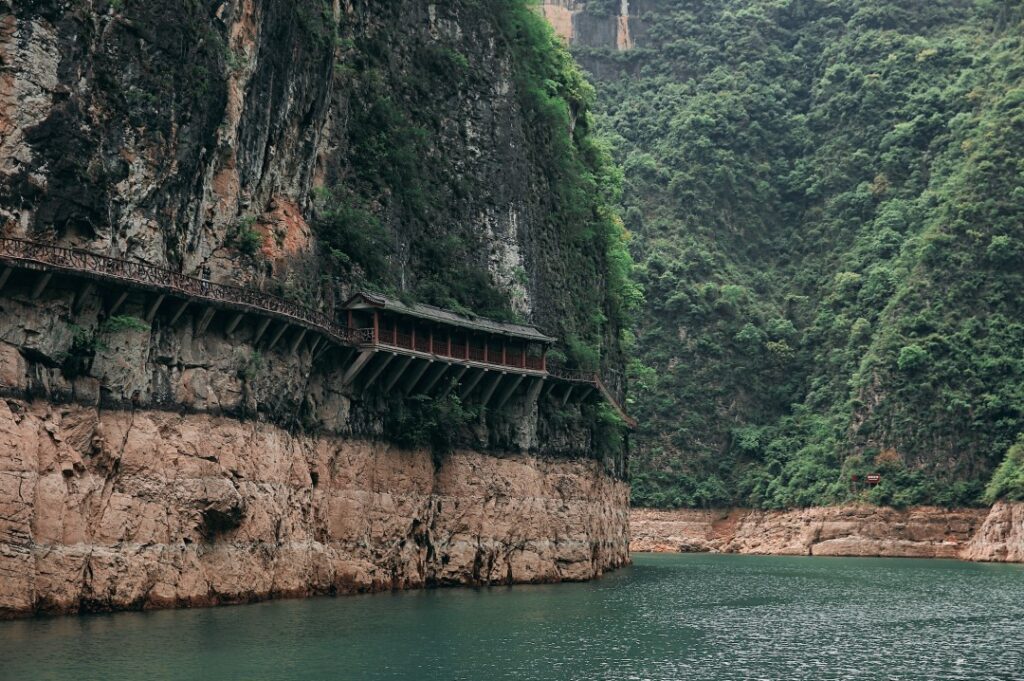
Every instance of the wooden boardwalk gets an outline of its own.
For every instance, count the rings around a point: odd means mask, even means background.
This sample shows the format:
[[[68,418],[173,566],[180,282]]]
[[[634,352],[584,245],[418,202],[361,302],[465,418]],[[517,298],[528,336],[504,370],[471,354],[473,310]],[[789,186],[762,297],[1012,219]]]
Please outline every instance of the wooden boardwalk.
[[[338,324],[330,315],[265,292],[208,281],[151,265],[56,245],[15,238],[0,238],[0,292],[7,285],[14,271],[28,271],[36,277],[29,284],[30,298],[39,299],[55,275],[84,281],[76,290],[72,306],[73,313],[98,286],[111,291],[105,313],[113,317],[132,293],[144,294],[143,310],[147,322],[152,322],[157,314],[166,314],[172,326],[192,307],[197,337],[207,331],[217,311],[229,314],[224,333],[230,335],[246,317],[252,318],[253,332],[249,342],[256,346],[262,339],[269,351],[283,338],[292,354],[305,347],[311,354],[330,346],[346,349],[344,387],[365,390],[380,377],[386,389],[429,394],[435,387],[445,393],[457,386],[464,400],[474,394],[485,405],[501,409],[525,382],[523,391],[529,400],[561,389],[554,397],[564,404],[598,396],[609,404],[631,428],[636,426],[596,373],[576,372],[540,365],[532,358],[519,354],[503,357],[470,356],[468,347],[460,356],[449,347],[420,347],[413,338],[379,338],[372,328],[354,328]]]

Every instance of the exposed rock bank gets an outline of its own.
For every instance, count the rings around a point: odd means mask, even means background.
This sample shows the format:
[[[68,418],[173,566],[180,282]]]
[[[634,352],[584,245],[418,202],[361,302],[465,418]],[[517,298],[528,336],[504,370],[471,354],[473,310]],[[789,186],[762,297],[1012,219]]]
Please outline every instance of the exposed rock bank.
[[[628,488],[605,474],[595,461],[546,459],[523,454],[499,456],[461,450],[436,462],[430,451],[403,451],[375,441],[293,435],[274,425],[196,414],[182,415],[157,411],[101,411],[96,408],[0,400],[0,615],[205,605],[251,601],[270,597],[343,593],[441,585],[584,580],[627,562]]]
[[[999,503],[991,509],[946,509],[934,507],[921,507],[902,510],[861,505],[802,509],[787,511],[759,511],[744,509],[697,510],[687,509],[664,511],[634,509],[631,513],[631,550],[661,552],[711,552],[790,555],[958,558],[970,560],[1024,562],[1024,504]]]

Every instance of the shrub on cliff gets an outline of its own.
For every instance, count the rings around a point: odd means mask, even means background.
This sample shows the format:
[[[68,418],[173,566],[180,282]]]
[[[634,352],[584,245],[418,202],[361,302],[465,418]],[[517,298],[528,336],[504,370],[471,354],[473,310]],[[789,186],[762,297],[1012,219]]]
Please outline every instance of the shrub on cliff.
[[[987,503],[993,503],[999,500],[1018,501],[1024,501],[1024,435],[1021,435],[1014,445],[1010,447],[1002,464],[997,468],[985,490],[984,499]]]

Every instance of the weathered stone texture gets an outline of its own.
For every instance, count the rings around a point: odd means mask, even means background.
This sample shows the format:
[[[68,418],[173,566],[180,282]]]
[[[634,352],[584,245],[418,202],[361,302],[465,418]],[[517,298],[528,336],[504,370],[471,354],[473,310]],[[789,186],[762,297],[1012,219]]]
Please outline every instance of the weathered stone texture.
[[[1024,562],[1024,504],[999,503],[991,509],[948,509],[933,507],[917,507],[903,510],[862,505],[801,509],[787,511],[721,510],[683,510],[663,511],[635,509],[631,512],[631,550],[663,552],[714,552],[785,555],[920,557],[995,561]]]
[[[379,442],[295,435],[266,423],[149,411],[100,412],[94,408],[0,400],[0,614],[206,605],[249,601],[271,597],[342,593],[453,584],[486,584],[590,579],[627,562],[627,485],[610,477],[593,461],[543,459],[523,454],[499,456],[459,450],[436,463],[430,451],[404,451]]]

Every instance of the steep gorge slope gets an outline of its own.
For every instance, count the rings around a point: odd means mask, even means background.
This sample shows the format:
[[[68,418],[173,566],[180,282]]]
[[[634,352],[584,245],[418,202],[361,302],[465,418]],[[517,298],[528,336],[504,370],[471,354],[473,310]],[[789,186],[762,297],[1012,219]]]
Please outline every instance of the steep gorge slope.
[[[69,246],[272,293],[336,316],[352,291],[369,287],[412,301],[536,325],[561,341],[558,354],[568,366],[602,372],[613,391],[624,391],[620,333],[631,294],[622,228],[613,211],[619,177],[590,132],[590,87],[538,15],[524,2],[290,2],[275,0],[185,2],[8,0],[0,3],[0,219],[3,235]],[[231,602],[285,594],[326,593],[426,585],[590,578],[626,561],[625,443],[618,417],[595,404],[513,400],[505,411],[469,409],[453,397],[435,402],[344,390],[342,353],[256,345],[255,321],[202,320],[196,307],[151,316],[141,295],[118,300],[60,277],[37,291],[24,272],[5,282],[0,306],[0,614]]]
[[[624,203],[648,304],[640,326],[634,397],[641,425],[633,466],[635,503],[654,506],[735,505],[772,508],[834,503],[856,498],[884,504],[977,504],[990,477],[1024,427],[1024,309],[1017,293],[1023,283],[1024,91],[1020,7],[1010,2],[877,3],[632,0],[628,3],[551,2],[571,31],[574,53],[598,80],[602,129],[616,141],[626,178]],[[991,496],[1022,494],[1019,455],[1006,468]],[[881,472],[883,482],[872,490],[851,489],[851,477]],[[623,51],[618,13],[626,7],[632,48]]]

